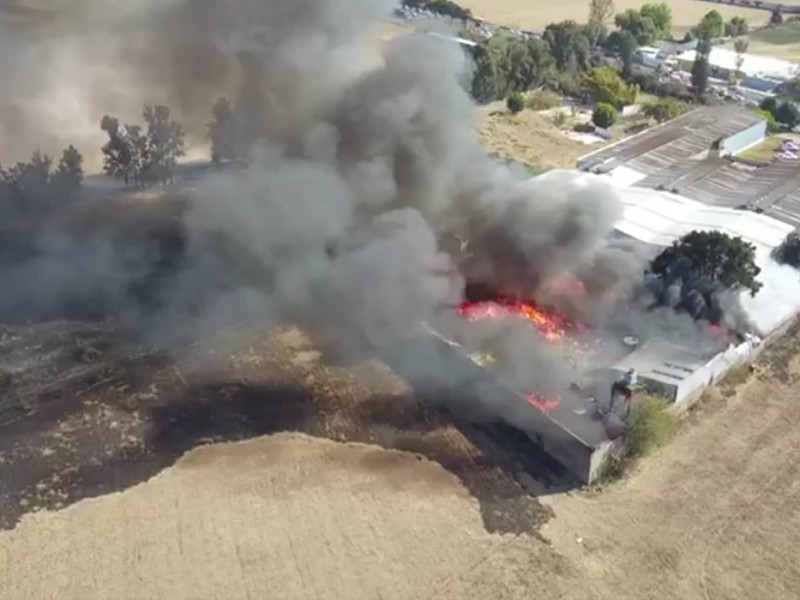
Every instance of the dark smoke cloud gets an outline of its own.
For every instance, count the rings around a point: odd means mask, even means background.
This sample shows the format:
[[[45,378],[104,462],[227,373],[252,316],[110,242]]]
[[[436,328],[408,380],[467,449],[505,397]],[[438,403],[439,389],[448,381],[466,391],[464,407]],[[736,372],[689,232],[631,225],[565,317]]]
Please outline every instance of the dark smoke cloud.
[[[240,319],[301,321],[339,342],[343,352],[363,344],[389,351],[426,321],[457,327],[442,311],[462,299],[463,280],[453,267],[462,267],[466,276],[554,301],[551,283],[570,273],[584,279],[587,292],[577,307],[585,313],[600,311],[605,292],[624,293],[641,280],[642,258],[623,243],[606,241],[621,208],[611,187],[559,171],[534,180],[488,157],[474,135],[474,107],[460,84],[468,68],[460,49],[423,35],[391,40],[379,65],[372,58],[369,35],[394,3],[374,0],[194,0],[131,2],[129,8],[79,8],[64,25],[64,38],[15,40],[17,63],[4,55],[1,69],[28,94],[5,85],[2,119],[2,141],[86,134],[105,112],[134,112],[146,101],[172,102],[186,119],[207,114],[216,96],[234,90],[261,139],[247,170],[214,174],[196,183],[185,208],[170,221],[166,231],[129,242],[115,235],[46,234],[31,255],[4,268],[0,311],[6,315],[25,309],[48,317],[65,307],[108,307],[153,334],[173,336],[176,314],[195,335]],[[505,358],[504,374],[519,387],[560,388],[570,379],[570,369],[533,330],[505,324],[461,332]],[[440,250],[441,233],[450,232],[463,241],[464,255],[454,261]],[[446,378],[446,369],[419,364],[422,371]],[[7,115],[24,116],[15,131]],[[413,376],[415,357],[403,356]],[[641,312],[641,330],[653,324]]]

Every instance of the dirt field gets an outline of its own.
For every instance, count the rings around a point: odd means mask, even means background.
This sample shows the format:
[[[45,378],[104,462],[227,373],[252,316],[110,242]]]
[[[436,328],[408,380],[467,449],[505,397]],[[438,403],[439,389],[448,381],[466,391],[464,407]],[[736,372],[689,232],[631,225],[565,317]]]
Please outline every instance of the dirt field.
[[[796,599],[800,583],[800,567],[795,558],[800,541],[800,407],[794,390],[800,381],[800,337],[796,328],[789,337],[764,355],[756,378],[707,400],[692,414],[678,439],[625,480],[598,492],[555,494],[542,499],[555,513],[540,536],[488,532],[485,507],[461,476],[453,477],[455,461],[447,468],[413,454],[281,434],[232,445],[215,445],[194,450],[172,467],[146,483],[122,493],[84,501],[60,512],[29,515],[15,530],[0,535],[0,561],[6,574],[0,581],[0,597],[34,599],[155,598],[235,600],[254,597],[307,598],[541,598],[585,600]],[[310,368],[317,358],[293,340],[294,363],[313,378],[317,398],[341,386],[327,369]],[[214,428],[233,417],[225,412],[205,424],[211,442]],[[346,437],[348,423],[344,420],[324,437]],[[238,363],[252,366],[253,356]]]

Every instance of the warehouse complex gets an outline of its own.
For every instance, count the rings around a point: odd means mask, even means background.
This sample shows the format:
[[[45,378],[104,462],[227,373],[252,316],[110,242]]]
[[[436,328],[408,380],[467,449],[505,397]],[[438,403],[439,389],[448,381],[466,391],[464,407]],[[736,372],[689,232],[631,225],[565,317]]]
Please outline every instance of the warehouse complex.
[[[737,160],[736,155],[766,138],[766,123],[759,116],[740,108],[700,108],[676,119],[580,158],[576,178],[600,178],[616,187],[624,212],[615,227],[615,235],[636,241],[656,252],[693,230],[716,230],[742,238],[756,246],[758,261],[764,272],[785,280],[780,301],[770,295],[769,286],[745,304],[750,314],[757,315],[759,331],[746,334],[738,343],[731,343],[723,350],[705,351],[666,340],[652,339],[624,354],[604,375],[596,377],[595,389],[585,388],[584,393],[565,398],[560,405],[534,423],[536,442],[581,481],[592,482],[601,472],[605,459],[621,446],[620,430],[599,419],[592,403],[608,393],[606,383],[633,367],[646,388],[678,405],[687,405],[734,367],[750,361],[762,346],[762,338],[781,334],[800,310],[800,278],[793,269],[775,264],[769,255],[800,222],[800,161],[776,161],[763,165]],[[798,293],[785,293],[795,287]]]

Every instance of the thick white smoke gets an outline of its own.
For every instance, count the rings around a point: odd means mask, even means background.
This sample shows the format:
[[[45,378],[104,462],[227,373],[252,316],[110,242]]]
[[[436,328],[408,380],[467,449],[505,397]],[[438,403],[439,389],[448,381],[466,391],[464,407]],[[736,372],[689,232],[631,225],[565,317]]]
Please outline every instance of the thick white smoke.
[[[760,249],[757,253],[757,262],[761,269],[758,279],[764,286],[754,298],[748,294],[742,294],[741,303],[749,318],[762,335],[770,332],[800,311],[800,275],[796,269],[790,266],[777,263],[766,249]]]

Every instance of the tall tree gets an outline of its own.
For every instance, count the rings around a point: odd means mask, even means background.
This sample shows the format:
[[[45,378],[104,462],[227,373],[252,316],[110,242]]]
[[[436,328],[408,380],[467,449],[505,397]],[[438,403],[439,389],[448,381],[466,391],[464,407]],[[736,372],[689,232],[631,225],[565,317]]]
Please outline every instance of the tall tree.
[[[563,21],[563,22],[551,24],[546,27],[542,38],[547,43],[555,61],[556,66],[560,71],[579,72],[586,70],[590,65],[591,44],[584,28],[573,21]]]
[[[143,163],[142,176],[145,181],[167,183],[172,179],[178,158],[185,156],[185,134],[180,124],[170,119],[170,111],[168,107],[161,105],[155,106],[146,106],[143,112],[143,117],[147,127],[147,152]]]
[[[700,39],[711,39],[723,37],[725,34],[725,24],[722,17],[718,11],[712,10],[704,15],[700,22],[694,29],[695,36]]]
[[[101,121],[101,129],[108,134],[110,140],[101,148],[104,159],[104,172],[110,176],[123,180],[126,186],[131,183],[138,184],[140,180],[141,169],[143,154],[146,149],[144,141],[140,133],[140,128],[133,126],[124,126],[115,118],[105,114]]]
[[[697,43],[695,59],[691,73],[691,82],[696,98],[702,98],[705,94],[708,87],[709,69],[709,60],[711,49],[711,41],[707,38],[701,38]]]
[[[71,144],[63,153],[56,169],[52,176],[51,185],[57,193],[65,195],[68,199],[73,198],[80,188],[82,184],[84,176],[83,165],[83,157],[79,151]]]
[[[665,2],[651,4],[644,4],[639,12],[643,18],[648,19],[653,23],[656,33],[658,39],[667,39],[671,37],[672,31],[672,16],[670,6]]]
[[[588,31],[592,47],[597,45],[602,37],[604,32],[606,23],[611,20],[614,13],[614,7],[613,0],[590,0],[589,5]]]
[[[636,38],[629,31],[614,32],[619,35],[616,40],[616,44],[619,57],[622,63],[622,76],[627,79],[631,77],[633,73],[633,61],[638,45]]]
[[[693,231],[663,250],[651,263],[650,272],[669,284],[678,280],[685,283],[706,282],[717,283],[732,291],[747,291],[754,296],[763,286],[757,279],[761,270],[755,263],[755,246],[738,237],[733,237],[718,231]]]
[[[619,14],[615,18],[615,25],[622,31],[630,33],[636,40],[639,45],[648,45],[654,42],[658,37],[658,33],[656,27],[651,18],[642,17],[642,14],[634,9],[629,9],[624,12]]]

